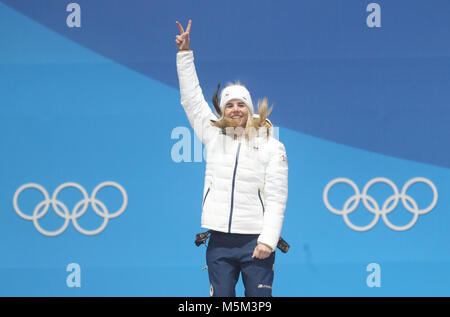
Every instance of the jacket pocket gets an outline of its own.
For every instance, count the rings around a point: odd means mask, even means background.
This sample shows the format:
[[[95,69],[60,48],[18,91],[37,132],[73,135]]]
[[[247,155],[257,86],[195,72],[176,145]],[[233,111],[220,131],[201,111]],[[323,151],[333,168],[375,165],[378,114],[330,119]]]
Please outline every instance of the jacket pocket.
[[[261,195],[261,191],[262,190],[258,189],[258,194],[259,200],[261,204],[263,215],[265,211],[265,210],[263,201]]]

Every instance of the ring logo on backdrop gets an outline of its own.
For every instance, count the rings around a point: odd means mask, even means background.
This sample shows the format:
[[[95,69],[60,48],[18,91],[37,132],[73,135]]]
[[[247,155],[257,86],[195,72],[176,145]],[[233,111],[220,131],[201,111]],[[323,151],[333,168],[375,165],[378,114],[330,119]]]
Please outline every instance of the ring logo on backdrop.
[[[121,185],[111,181],[107,181],[97,185],[89,198],[85,189],[77,183],[70,182],[60,185],[54,192],[51,199],[45,188],[38,184],[32,183],[24,184],[16,190],[13,200],[13,205],[16,212],[19,216],[27,220],[32,220],[34,225],[39,232],[47,236],[56,236],[65,231],[71,221],[76,229],[81,233],[87,235],[95,235],[103,231],[108,223],[109,219],[118,217],[124,212],[127,206],[128,200],[126,192]],[[123,197],[123,202],[120,208],[114,212],[110,213],[105,204],[96,198],[98,191],[106,186],[114,187],[120,190]],[[18,207],[18,200],[21,193],[28,189],[35,189],[41,192],[45,199],[35,206],[32,216],[26,214]],[[62,189],[71,187],[78,189],[83,194],[83,199],[78,202],[70,213],[67,207],[62,201],[58,200],[58,195]],[[38,220],[45,216],[51,205],[57,215],[65,220],[64,224],[58,230],[52,231],[47,231],[40,226]],[[92,230],[86,230],[81,227],[77,221],[87,210],[90,205],[98,216],[103,217],[103,221],[99,228]]]
[[[400,231],[404,231],[410,229],[416,222],[419,216],[430,212],[436,205],[438,198],[438,192],[434,184],[428,179],[421,177],[417,177],[410,180],[405,184],[400,192],[395,184],[391,180],[381,177],[370,180],[364,187],[362,193],[354,182],[346,178],[337,178],[329,182],[326,186],[323,192],[323,201],[328,210],[334,214],[343,216],[345,223],[352,229],[356,231],[366,231],[372,229],[376,224],[381,216],[386,225],[393,230]],[[342,210],[335,209],[329,202],[328,197],[329,190],[337,183],[344,183],[351,186],[355,194],[347,199]],[[433,193],[433,200],[425,209],[419,209],[418,205],[415,199],[407,194],[408,188],[415,183],[425,183],[430,187]],[[356,210],[361,199],[366,209],[375,215],[373,219],[367,226],[356,226],[349,220],[348,215]],[[412,220],[407,224],[403,226],[398,226],[391,223],[387,216],[391,212],[397,207],[400,200],[407,211],[413,214]],[[370,187],[377,183],[384,183],[390,186],[394,193],[384,201],[381,206],[378,203],[373,197],[368,194]]]

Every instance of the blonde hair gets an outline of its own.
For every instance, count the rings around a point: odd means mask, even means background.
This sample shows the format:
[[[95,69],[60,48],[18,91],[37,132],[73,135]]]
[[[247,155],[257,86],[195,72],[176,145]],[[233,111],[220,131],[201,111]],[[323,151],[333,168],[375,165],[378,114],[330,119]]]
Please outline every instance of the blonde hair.
[[[262,100],[258,100],[257,106],[258,112],[258,117],[253,116],[251,109],[247,105],[248,113],[249,113],[246,124],[245,129],[245,137],[248,139],[252,137],[256,133],[261,133],[260,129],[268,129],[264,131],[268,137],[269,135],[269,130],[272,126],[268,118],[273,109],[273,105],[268,109],[268,100],[266,96]],[[218,121],[211,120],[212,125],[221,129],[224,134],[226,129],[227,128],[237,128],[238,126],[235,120],[225,117],[225,111],[220,110],[218,99],[218,94],[220,87],[219,83],[217,90],[212,99],[214,107],[219,117]],[[236,85],[245,86],[238,80],[233,83],[227,83],[225,88],[231,86]]]

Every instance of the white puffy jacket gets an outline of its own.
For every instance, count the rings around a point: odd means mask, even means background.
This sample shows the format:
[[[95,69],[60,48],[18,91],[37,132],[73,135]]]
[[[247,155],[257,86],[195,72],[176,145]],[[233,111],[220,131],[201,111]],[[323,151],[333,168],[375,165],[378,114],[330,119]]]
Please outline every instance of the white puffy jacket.
[[[220,129],[211,125],[211,120],[219,120],[205,100],[196,74],[193,51],[183,51],[177,53],[177,69],[180,87],[181,103],[197,136],[206,147],[206,166],[203,195],[201,227],[223,232],[247,234],[260,234],[257,241],[270,246],[274,251],[280,236],[287,199],[288,187],[288,164],[285,148],[283,144],[271,136],[269,138],[258,136],[246,141],[245,137],[235,139],[222,133]]]

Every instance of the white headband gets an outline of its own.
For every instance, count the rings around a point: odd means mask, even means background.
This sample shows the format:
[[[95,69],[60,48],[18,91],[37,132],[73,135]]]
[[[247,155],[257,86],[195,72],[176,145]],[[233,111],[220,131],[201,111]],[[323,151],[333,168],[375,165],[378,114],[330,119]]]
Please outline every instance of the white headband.
[[[234,99],[238,99],[244,102],[247,106],[253,115],[254,111],[252,101],[249,91],[243,86],[239,85],[232,85],[234,86],[229,86],[223,89],[221,96],[220,107],[223,114],[225,106],[230,100]]]

